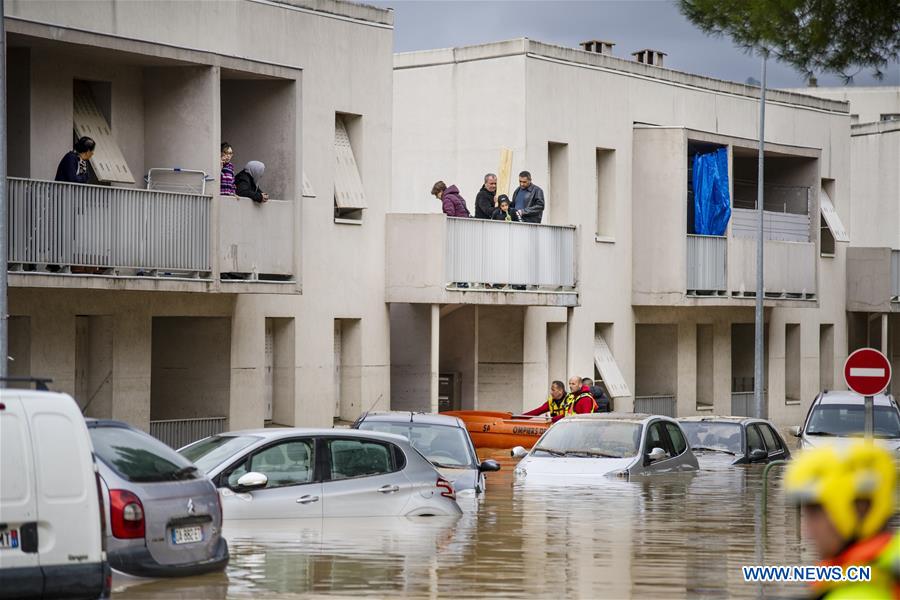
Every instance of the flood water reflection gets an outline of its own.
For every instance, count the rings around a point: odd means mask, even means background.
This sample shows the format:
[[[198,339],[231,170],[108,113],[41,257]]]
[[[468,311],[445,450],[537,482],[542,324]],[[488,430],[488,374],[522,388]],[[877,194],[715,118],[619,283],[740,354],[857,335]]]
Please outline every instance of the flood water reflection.
[[[780,489],[780,468],[771,489],[767,536],[758,536],[762,466],[731,467],[726,457],[702,457],[701,472],[674,476],[656,476],[639,481],[603,480],[602,484],[565,486],[516,481],[513,474],[515,461],[500,451],[487,455],[500,461],[504,470],[489,474],[486,497],[461,499],[465,514],[459,518],[305,520],[226,523],[225,533],[230,542],[231,562],[225,574],[157,581],[115,579],[115,598],[295,598],[326,595],[350,597],[509,598],[579,597],[584,598],[717,598],[796,597],[806,595],[803,585],[782,584],[762,586],[743,582],[740,566],[758,564],[812,564],[816,561],[808,544],[801,540],[795,511],[784,506]]]

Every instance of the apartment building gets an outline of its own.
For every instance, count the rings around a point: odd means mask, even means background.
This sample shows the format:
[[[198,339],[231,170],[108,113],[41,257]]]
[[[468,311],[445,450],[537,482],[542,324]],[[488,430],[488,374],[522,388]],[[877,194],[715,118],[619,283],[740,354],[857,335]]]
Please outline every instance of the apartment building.
[[[274,424],[321,426],[389,405],[389,324],[384,275],[385,214],[391,191],[392,12],[335,0],[268,0],[152,2],[34,2],[6,2],[9,148],[10,248],[10,372],[53,378],[53,388],[73,394],[89,416],[123,419],[173,442],[217,431]],[[219,194],[220,142],[232,144],[236,172],[252,159],[266,163],[261,184],[271,199],[265,204]],[[81,134],[97,140],[92,186],[52,182],[59,160]]]
[[[646,48],[629,57],[614,56],[612,43],[594,40],[572,49],[518,38],[484,45],[399,54],[394,62],[393,195],[387,222],[387,297],[391,314],[391,394],[394,407],[426,409],[450,407],[520,411],[543,402],[550,381],[575,373],[601,379],[618,409],[674,414],[748,414],[754,389],[755,225],[759,88],[666,69],[664,52]],[[768,94],[765,159],[765,391],[768,416],[780,423],[797,423],[820,388],[843,388],[840,368],[847,354],[846,264],[851,200],[850,117],[846,103],[774,90]],[[497,192],[512,195],[518,171],[528,170],[547,197],[542,225],[526,225],[444,218],[429,191],[437,179],[458,185],[471,207],[486,172],[497,172],[502,153],[512,152],[511,184]],[[725,230],[711,234],[695,226],[693,157],[713,153],[724,156],[730,214]],[[495,283],[527,284],[524,290],[495,287]]]
[[[847,306],[850,350],[867,346],[881,349],[890,358],[894,373],[900,372],[900,311],[900,86],[856,87],[849,86],[828,88],[810,87],[795,91],[813,96],[848,101],[852,124],[850,141],[851,157],[851,188],[853,199],[848,226],[851,241],[847,256]],[[896,395],[900,388],[894,379],[890,387]]]

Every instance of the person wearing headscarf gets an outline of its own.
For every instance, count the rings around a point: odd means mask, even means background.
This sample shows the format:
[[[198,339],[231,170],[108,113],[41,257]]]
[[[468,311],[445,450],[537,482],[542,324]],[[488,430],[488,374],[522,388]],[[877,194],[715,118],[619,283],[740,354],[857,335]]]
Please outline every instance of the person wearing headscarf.
[[[265,165],[259,161],[251,161],[246,164],[243,170],[239,172],[235,178],[235,185],[238,196],[251,198],[254,202],[263,203],[268,201],[269,196],[260,189],[259,184],[265,170]]]

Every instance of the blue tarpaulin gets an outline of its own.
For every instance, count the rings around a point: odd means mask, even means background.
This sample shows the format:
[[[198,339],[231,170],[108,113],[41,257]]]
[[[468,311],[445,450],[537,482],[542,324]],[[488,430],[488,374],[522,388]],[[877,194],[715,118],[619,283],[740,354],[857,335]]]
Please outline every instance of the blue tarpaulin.
[[[694,233],[701,235],[724,235],[731,215],[728,174],[728,160],[727,149],[721,148],[713,152],[695,155],[693,161],[694,220]]]

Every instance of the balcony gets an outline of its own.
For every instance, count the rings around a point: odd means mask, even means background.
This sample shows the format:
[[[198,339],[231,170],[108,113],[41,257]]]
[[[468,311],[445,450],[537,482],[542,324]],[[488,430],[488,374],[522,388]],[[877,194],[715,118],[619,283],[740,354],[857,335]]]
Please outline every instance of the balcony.
[[[293,287],[294,202],[273,200],[260,207],[248,199],[14,178],[8,178],[9,210],[9,235],[8,260],[13,286],[77,287],[187,291],[239,291],[258,283],[273,282],[282,294]]]
[[[441,214],[389,214],[387,218],[387,294],[389,302],[444,304],[494,304],[572,306],[577,304],[577,287],[575,249],[576,227],[526,224],[459,218],[447,218]]]
[[[862,312],[900,312],[900,251],[885,247],[851,247],[847,250],[847,310]]]

